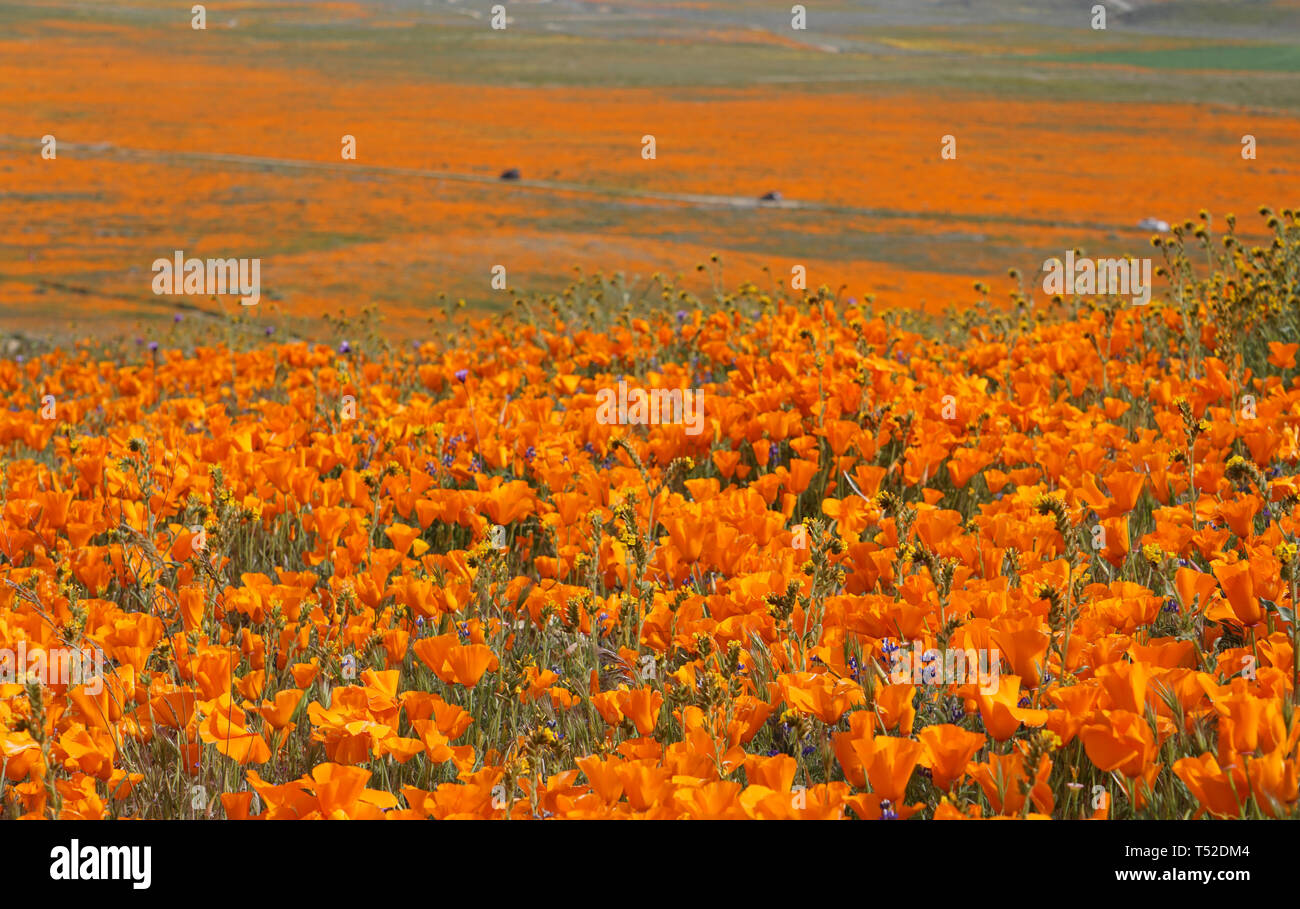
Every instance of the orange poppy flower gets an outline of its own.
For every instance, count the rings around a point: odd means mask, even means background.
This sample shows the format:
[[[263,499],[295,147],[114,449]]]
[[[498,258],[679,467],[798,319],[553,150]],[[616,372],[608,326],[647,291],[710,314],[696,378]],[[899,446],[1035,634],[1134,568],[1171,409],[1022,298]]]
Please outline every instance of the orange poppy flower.
[[[660,709],[664,700],[662,693],[650,688],[642,688],[627,690],[621,688],[615,693],[620,713],[632,721],[640,735],[649,735],[656,728]]]
[[[1273,341],[1268,341],[1267,346],[1269,353],[1267,360],[1269,364],[1282,369],[1289,369],[1294,367],[1296,354],[1300,349],[1300,343],[1285,343]]]
[[[232,704],[229,694],[220,697],[207,717],[200,723],[199,732],[201,742],[213,745],[218,751],[241,764],[258,764],[266,762],[272,756],[269,747],[261,735],[246,728],[247,714]]]
[[[1106,772],[1117,771],[1130,778],[1141,777],[1146,766],[1155,758],[1156,744],[1149,725],[1143,717],[1125,710],[1103,711],[1104,722],[1085,726],[1078,732],[1088,756],[1098,769]]]
[[[1023,755],[1018,750],[1007,754],[990,754],[984,763],[968,765],[967,772],[978,784],[995,812],[1010,816],[1019,815],[1024,809],[1026,799],[1020,785],[1027,781]],[[1054,798],[1048,782],[1052,764],[1051,758],[1043,758],[1029,793],[1030,801],[1044,814],[1050,815],[1054,805]]]
[[[1213,755],[1205,754],[1198,757],[1184,757],[1174,762],[1173,771],[1192,793],[1201,807],[1199,814],[1208,811],[1218,817],[1239,817],[1249,793],[1249,786],[1244,768],[1237,766],[1229,773],[1222,770]]]
[[[1046,723],[1048,711],[1020,706],[1020,679],[1017,675],[1001,676],[998,691],[991,695],[979,691],[976,697],[979,711],[989,735],[998,741],[1004,741],[1012,737],[1022,724],[1037,726]]]
[[[455,632],[443,635],[419,639],[412,647],[416,655],[445,683],[474,687],[486,672],[495,671],[500,663],[490,648],[483,644],[460,644]]]
[[[921,730],[919,738],[924,750],[919,759],[920,764],[930,769],[934,785],[942,790],[948,790],[965,774],[965,769],[977,751],[985,745],[986,739],[981,735],[951,724],[935,724]]]
[[[1244,625],[1253,625],[1263,620],[1263,614],[1258,599],[1254,593],[1254,582],[1250,564],[1246,561],[1225,562],[1218,561],[1212,564],[1213,573],[1220,585],[1235,617]]]

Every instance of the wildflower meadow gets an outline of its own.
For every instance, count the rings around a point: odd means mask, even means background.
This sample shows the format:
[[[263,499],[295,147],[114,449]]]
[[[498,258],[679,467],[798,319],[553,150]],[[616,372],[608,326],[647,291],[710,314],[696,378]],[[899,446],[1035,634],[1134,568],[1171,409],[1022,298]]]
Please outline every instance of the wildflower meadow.
[[[547,0],[5,0],[0,3],[0,821],[9,899],[208,898],[436,901],[445,887],[570,901],[726,887],[730,899],[806,897],[897,900],[932,883],[990,899],[1211,884],[1215,900],[1288,885],[1287,821],[1300,819],[1300,85],[1298,0]]]
[[[0,684],[5,817],[33,818],[1280,818],[1297,814],[1296,618],[1300,388],[1300,218],[1291,209],[1258,217],[1271,238],[1248,247],[1231,215],[1217,231],[1208,212],[1152,242],[1174,292],[1146,304],[1061,298],[1038,308],[1012,285],[1011,299],[929,322],[822,291],[796,296],[750,284],[700,300],[665,283],[645,301],[627,301],[619,280],[585,275],[560,294],[521,301],[507,323],[482,321],[443,341],[396,345],[374,332],[335,347],[231,333],[226,341],[177,334],[158,350],[78,347],[0,363],[4,511],[0,529],[0,645],[100,656],[96,679],[40,679],[23,664]],[[619,387],[696,390],[703,423],[597,419],[598,400]],[[952,652],[971,654],[970,676],[925,670]]]

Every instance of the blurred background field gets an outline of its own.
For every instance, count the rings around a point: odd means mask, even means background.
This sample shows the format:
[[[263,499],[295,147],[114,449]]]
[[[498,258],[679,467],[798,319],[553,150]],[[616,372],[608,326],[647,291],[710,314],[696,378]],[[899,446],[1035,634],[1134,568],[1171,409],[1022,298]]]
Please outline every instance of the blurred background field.
[[[439,293],[475,312],[508,308],[514,295],[490,288],[491,267],[502,264],[515,291],[556,291],[580,268],[625,273],[643,289],[657,271],[704,291],[715,279],[695,266],[718,253],[726,285],[747,279],[769,288],[804,264],[810,284],[927,311],[972,303],[977,279],[1009,291],[1008,266],[1033,274],[1044,259],[1074,246],[1099,256],[1151,253],[1141,221],[1293,204],[1300,167],[1300,0],[1110,2],[1106,31],[1089,29],[1091,1],[807,2],[808,30],[791,30],[789,2],[507,2],[508,28],[489,28],[491,2],[208,2],[206,31],[191,29],[190,2],[0,3],[0,316],[5,331],[47,335],[158,335],[179,314],[193,318],[240,310],[236,299],[153,296],[149,264],[179,248],[194,256],[262,258],[262,303],[242,314],[254,320],[286,321],[307,336],[323,314],[374,306],[395,333],[435,337],[445,316]],[[357,137],[358,161],[340,160],[341,136]],[[958,160],[940,160],[942,136],[956,136]],[[1256,136],[1258,160],[1241,159],[1242,135]],[[58,139],[57,161],[40,158],[44,134]],[[657,160],[641,158],[642,135],[656,136]],[[780,203],[757,203],[769,190],[781,193]],[[521,181],[496,179],[516,167]]]

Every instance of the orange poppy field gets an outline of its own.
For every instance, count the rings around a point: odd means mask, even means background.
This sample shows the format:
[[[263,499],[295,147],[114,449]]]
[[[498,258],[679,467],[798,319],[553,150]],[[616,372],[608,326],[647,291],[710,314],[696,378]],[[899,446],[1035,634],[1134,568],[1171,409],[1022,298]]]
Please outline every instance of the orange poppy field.
[[[762,4],[570,4],[550,31],[537,4],[511,4],[510,40],[548,55],[546,67],[489,46],[488,3],[467,22],[456,4],[210,4],[202,31],[183,7],[159,1],[82,10],[36,1],[0,10],[0,319],[0,682],[0,816],[9,819],[1281,819],[1300,814],[1300,209],[1296,205],[1300,65],[1243,18],[1230,37],[1119,29],[1093,61],[1085,4],[1067,27],[1034,20],[962,32],[890,3],[899,18],[852,27],[853,4],[827,4],[846,24],[822,40],[739,24]],[[173,254],[261,258],[261,302],[151,291],[150,263]],[[1151,301],[1047,288],[1039,262],[1076,250],[1153,264]],[[473,45],[428,62],[404,37],[442,29]],[[1296,3],[1268,3],[1279,22],[1300,22]],[[969,67],[960,94],[942,84],[949,68]],[[1061,79],[1058,99],[1020,72]],[[1204,69],[1178,63],[1194,51],[1224,62]],[[357,159],[338,157],[343,135],[356,137]]]

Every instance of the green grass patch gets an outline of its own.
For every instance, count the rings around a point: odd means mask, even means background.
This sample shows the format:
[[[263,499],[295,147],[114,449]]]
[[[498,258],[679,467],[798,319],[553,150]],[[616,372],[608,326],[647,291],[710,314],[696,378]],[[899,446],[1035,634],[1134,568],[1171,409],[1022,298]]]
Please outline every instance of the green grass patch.
[[[1264,72],[1300,72],[1300,45],[1256,45],[1223,45],[1143,50],[1127,50],[1086,53],[1039,55],[1028,58],[1035,61],[1109,64],[1168,70],[1210,70]]]

